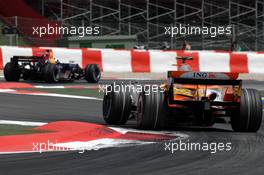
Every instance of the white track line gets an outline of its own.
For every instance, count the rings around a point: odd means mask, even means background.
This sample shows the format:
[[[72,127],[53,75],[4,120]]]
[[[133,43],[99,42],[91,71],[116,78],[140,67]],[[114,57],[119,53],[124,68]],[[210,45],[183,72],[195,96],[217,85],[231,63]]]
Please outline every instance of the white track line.
[[[126,134],[128,132],[137,132],[147,134],[159,134],[172,136],[176,136],[181,139],[187,139],[189,136],[187,134],[183,134],[178,132],[170,131],[157,131],[145,130],[131,129],[116,127],[109,127],[109,128],[114,130],[123,134]]]
[[[101,138],[103,139],[99,139],[88,141],[80,141],[68,142],[55,144],[53,145],[59,148],[64,148],[76,151],[77,151],[98,150],[104,148],[121,147],[134,146],[139,145],[152,144],[156,142],[144,141],[131,140],[121,139],[117,139],[105,138]]]
[[[37,153],[37,151],[19,151],[17,152],[0,152],[0,155],[15,154],[20,154],[33,153]]]
[[[78,86],[78,84],[76,87],[72,86],[68,87],[70,86],[61,86],[63,85],[59,86],[50,86],[36,85],[38,86],[34,86],[34,88],[49,89],[79,89],[79,87],[82,89],[96,89],[100,87],[98,86],[84,86],[86,85],[82,86]]]
[[[0,93],[4,93],[15,92],[17,90],[9,89],[0,89]]]
[[[48,89],[54,89],[52,88],[57,89],[63,89],[66,87],[64,86],[48,86],[38,85],[33,87],[37,88],[41,88],[45,89],[43,88]]]
[[[74,95],[59,94],[55,93],[33,93],[35,92],[29,93],[21,93],[18,91],[10,89],[0,89],[0,93],[7,93],[12,94],[23,95],[27,95],[42,96],[57,97],[66,98],[81,99],[94,100],[101,101],[104,100],[99,98],[93,97],[80,96]]]
[[[99,98],[93,97],[87,97],[83,96],[71,95],[60,94],[52,93],[42,93],[44,94],[40,93],[29,93],[31,94],[26,94],[24,95],[29,95],[42,96],[57,97],[68,98],[79,99],[83,99],[94,100],[101,101],[104,100]]]
[[[34,122],[22,121],[18,121],[4,120],[0,120],[0,124],[13,125],[29,126],[42,126],[46,124],[48,123],[40,122]]]

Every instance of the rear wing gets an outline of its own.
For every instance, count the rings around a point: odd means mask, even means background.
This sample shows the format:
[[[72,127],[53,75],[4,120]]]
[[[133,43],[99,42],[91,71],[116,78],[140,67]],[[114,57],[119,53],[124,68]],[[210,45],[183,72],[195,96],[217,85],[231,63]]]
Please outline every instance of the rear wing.
[[[179,78],[196,79],[208,79],[225,80],[234,80],[238,79],[239,74],[237,73],[231,73],[213,72],[201,72],[183,71],[168,71],[168,78],[172,77],[173,78]]]
[[[178,78],[174,78],[172,83],[183,84],[201,85],[228,85],[237,86],[241,85],[242,81],[243,80],[228,80],[212,79],[194,79]]]
[[[235,73],[228,73],[208,72],[200,72],[182,71],[168,71],[168,79],[169,81],[173,81],[173,83],[187,84],[200,85],[240,85],[242,81],[241,80],[237,80],[239,74]]]
[[[11,62],[16,62],[14,63],[23,62],[38,62],[41,58],[42,60],[42,56],[14,56],[11,58]]]

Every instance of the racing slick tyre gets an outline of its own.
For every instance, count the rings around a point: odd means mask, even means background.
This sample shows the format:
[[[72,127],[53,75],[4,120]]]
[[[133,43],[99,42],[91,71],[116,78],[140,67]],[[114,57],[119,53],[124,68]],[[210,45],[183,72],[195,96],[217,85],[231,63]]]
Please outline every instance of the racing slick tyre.
[[[115,86],[111,85],[107,87],[107,92],[105,92],[103,100],[103,117],[107,124],[118,125],[122,125],[126,123],[130,115],[131,111],[131,106],[132,100],[129,92],[121,90],[123,89],[121,88],[120,87],[120,91],[116,92],[114,91],[114,87]]]
[[[21,74],[21,70],[20,72],[19,65],[16,63],[9,62],[5,65],[4,70],[4,76],[6,81],[19,81]]]
[[[45,82],[50,83],[55,83],[59,81],[59,70],[57,66],[55,65],[57,64],[46,64],[44,68],[44,78]]]
[[[137,122],[137,127],[140,129],[162,129],[165,127],[166,121],[166,116],[167,112],[166,103],[164,92],[161,92],[161,90],[157,91],[150,91],[150,94],[148,94],[144,91],[140,94],[138,99],[137,116],[136,118]]]
[[[85,69],[85,78],[87,81],[88,82],[92,83],[96,83],[100,80],[101,76],[100,68],[99,68],[97,64],[88,64]]]
[[[262,120],[262,102],[260,93],[257,90],[253,89],[243,89],[241,93],[240,106],[239,112],[235,111],[231,116],[231,124],[234,131],[239,132],[257,132],[260,127]]]

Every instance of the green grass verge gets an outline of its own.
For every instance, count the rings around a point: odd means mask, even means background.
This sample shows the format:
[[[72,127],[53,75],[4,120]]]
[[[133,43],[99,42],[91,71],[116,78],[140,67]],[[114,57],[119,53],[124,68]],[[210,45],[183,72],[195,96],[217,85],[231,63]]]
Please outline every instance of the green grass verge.
[[[34,130],[32,129],[36,126],[30,126],[14,125],[4,124],[0,124],[0,136],[14,135],[31,134],[35,133],[39,133],[48,132],[46,131]]]
[[[85,96],[90,97],[103,98],[103,94],[101,91],[100,94],[98,89],[83,89],[67,88],[62,89],[58,88],[27,88],[22,90],[36,91],[52,93],[62,94],[67,95],[72,95]],[[18,89],[16,90],[20,90],[22,89]]]

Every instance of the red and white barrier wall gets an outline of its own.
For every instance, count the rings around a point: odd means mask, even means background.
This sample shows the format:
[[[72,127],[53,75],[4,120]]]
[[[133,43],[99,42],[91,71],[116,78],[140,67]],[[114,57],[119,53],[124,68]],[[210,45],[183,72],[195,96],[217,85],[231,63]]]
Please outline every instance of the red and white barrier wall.
[[[78,49],[56,48],[48,48],[52,49],[56,58],[65,63],[77,63],[83,67],[88,64],[94,63],[99,65],[102,70],[108,72],[165,72],[168,70],[177,70],[176,66],[171,65],[181,63],[181,61],[176,61],[176,56],[192,56],[194,60],[186,62],[191,65],[191,66],[194,71],[232,72],[241,73],[264,73],[264,53],[250,52],[232,52],[210,51],[163,51],[151,50],[147,51],[137,50],[124,50],[102,49]],[[44,52],[45,48],[32,48],[16,47],[2,46],[0,49],[0,69],[3,69],[4,65],[9,61],[12,56],[35,56],[40,55]]]

